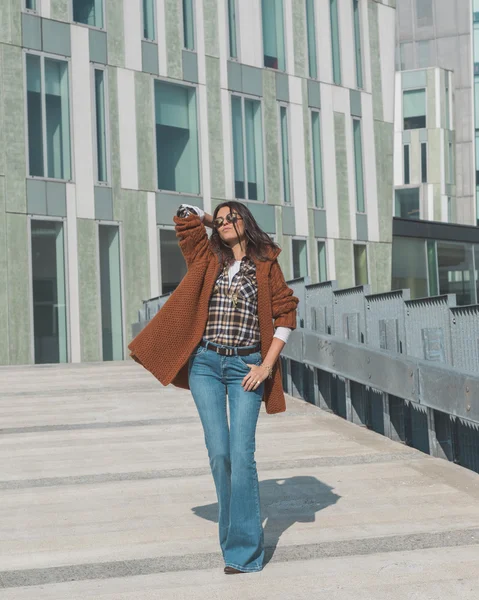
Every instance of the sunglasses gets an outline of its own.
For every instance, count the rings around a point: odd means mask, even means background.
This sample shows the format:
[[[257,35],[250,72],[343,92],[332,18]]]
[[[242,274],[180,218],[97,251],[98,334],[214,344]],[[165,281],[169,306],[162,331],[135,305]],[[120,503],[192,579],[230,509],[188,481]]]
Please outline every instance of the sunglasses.
[[[226,221],[229,223],[235,223],[239,220],[242,220],[242,216],[241,218],[238,213],[234,212],[233,213],[229,213],[226,215]],[[224,225],[225,221],[224,217],[219,217],[215,219],[214,218],[213,224],[216,229],[218,229]]]

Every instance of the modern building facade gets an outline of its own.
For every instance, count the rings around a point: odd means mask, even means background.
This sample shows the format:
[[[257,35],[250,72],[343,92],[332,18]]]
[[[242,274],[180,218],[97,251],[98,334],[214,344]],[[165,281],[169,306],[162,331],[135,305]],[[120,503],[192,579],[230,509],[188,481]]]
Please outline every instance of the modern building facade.
[[[0,364],[68,362],[122,359],[127,355],[126,346],[142,300],[173,291],[185,272],[171,220],[179,204],[186,201],[212,211],[219,202],[236,198],[248,203],[260,224],[284,248],[279,258],[287,279],[309,275],[312,282],[336,278],[341,288],[369,282],[374,292],[390,290],[392,234],[395,0],[3,0],[0,12],[0,192],[0,295]]]
[[[421,195],[420,217],[432,220],[471,225],[476,225],[478,217],[477,170],[476,138],[474,112],[475,70],[475,55],[479,55],[479,48],[475,50],[476,27],[475,16],[479,11],[473,14],[473,4],[477,6],[477,0],[397,0],[396,36],[397,40],[396,69],[402,72],[401,78],[409,87],[406,100],[406,111],[427,110],[427,125],[421,128],[421,140],[428,155],[428,165],[439,164],[442,172],[440,180],[431,181],[434,201]],[[396,138],[395,155],[395,185],[403,185],[401,174],[405,148],[409,143],[406,136],[402,143]],[[396,109],[396,132],[405,131],[402,111]],[[396,91],[398,106],[404,106],[404,97],[400,99],[401,90],[398,84]],[[451,164],[455,176],[449,176],[449,168]],[[429,134],[434,139],[428,140]]]

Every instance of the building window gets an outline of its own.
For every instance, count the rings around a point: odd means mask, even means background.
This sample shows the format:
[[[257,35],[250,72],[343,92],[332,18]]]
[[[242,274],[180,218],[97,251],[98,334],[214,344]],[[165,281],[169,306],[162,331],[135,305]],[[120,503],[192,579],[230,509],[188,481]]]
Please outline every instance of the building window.
[[[430,59],[430,40],[423,40],[418,42],[416,46],[417,52],[417,62],[419,68],[425,68],[429,67]]]
[[[184,47],[189,50],[195,50],[194,25],[194,15],[193,0],[183,0],[183,21],[184,43]]]
[[[99,28],[103,28],[103,0],[73,0],[73,21],[76,22]]]
[[[410,148],[409,144],[404,144],[403,147],[404,169],[404,184],[406,185],[410,183]]]
[[[470,244],[453,243],[437,241],[437,255],[439,278],[439,294],[456,294],[456,299],[457,305],[470,305],[476,303],[475,276],[473,266],[473,250]]]
[[[288,116],[287,106],[280,106],[280,138],[281,158],[282,178],[283,200],[286,203],[291,203],[290,171],[289,148]]]
[[[261,105],[259,101],[234,95],[232,95],[232,122],[235,192],[235,198],[263,201],[265,196],[264,185],[263,150],[263,139]]]
[[[416,0],[416,12],[417,26],[418,28],[425,27],[432,27],[433,23],[433,11],[432,0]]]
[[[123,329],[122,306],[121,278],[120,243],[119,226],[113,225],[99,224],[99,252],[100,274],[102,341],[103,361],[123,360],[124,356],[123,349]]]
[[[318,265],[318,269],[319,281],[320,283],[328,280],[327,271],[326,247],[326,243],[323,241],[317,241]]]
[[[293,272],[293,277],[294,279],[307,276],[308,272],[307,251],[306,240],[298,239],[292,239]]]
[[[412,299],[423,298],[428,295],[428,273],[426,257],[425,241],[416,238],[394,237],[392,247],[392,290],[410,289]]]
[[[36,11],[37,9],[37,4],[36,0],[25,0],[25,7],[27,10]]]
[[[355,281],[355,285],[359,286],[368,284],[368,276],[367,253],[367,249],[366,245],[354,244],[354,261]]]
[[[96,150],[97,182],[108,182],[107,154],[107,136],[106,113],[106,91],[105,70],[94,68],[94,91],[95,125]]]
[[[26,59],[27,99],[28,143],[29,175],[34,176],[68,180],[71,179],[70,134],[69,82],[68,75],[68,62],[47,58],[37,55],[27,54]]]
[[[427,163],[427,143],[421,143],[421,179],[422,183],[426,183],[427,181],[428,174]]]
[[[309,76],[311,78],[316,79],[318,74],[317,71],[317,55],[316,34],[315,15],[314,0],[306,0],[306,15],[307,37],[308,54]]]
[[[262,0],[262,18],[263,40],[264,66],[282,71],[286,71],[283,8],[283,0]]]
[[[31,220],[31,254],[33,305],[34,337],[34,359],[36,364],[57,363],[66,363],[68,358],[67,308],[66,303],[64,228],[62,221]]]
[[[236,0],[227,0],[228,4],[228,20],[229,42],[229,50],[230,58],[238,59],[237,42],[237,34],[236,11]]]
[[[175,231],[171,229],[159,229],[160,254],[161,276],[161,293],[166,294],[174,291],[179,284],[186,273],[186,265],[179,246]]]
[[[353,119],[353,130],[354,146],[355,168],[356,194],[356,205],[358,213],[364,213],[365,211],[364,178],[363,173],[363,157],[362,144],[361,123],[361,119]]]
[[[446,71],[446,81],[445,100],[446,122],[446,129],[451,130],[450,121],[450,96],[449,79],[449,75]],[[478,104],[479,100],[477,93],[477,81],[475,84],[475,97],[476,119],[476,123],[478,122],[477,117]]]
[[[449,182],[447,183],[454,184],[455,179],[454,174],[453,146],[451,142],[449,142],[448,145],[448,176]]]
[[[311,114],[312,144],[313,175],[314,179],[314,194],[315,206],[318,208],[324,208],[323,186],[322,169],[321,131],[320,118],[320,112],[313,110]]]
[[[155,0],[142,0],[142,4],[143,24],[143,39],[148,40],[154,41],[156,39],[155,26]]]
[[[395,189],[395,216],[400,218],[416,220],[420,219],[420,200],[419,187],[413,188]]]
[[[158,189],[183,193],[200,194],[200,187],[198,137],[196,94],[195,88],[167,83],[156,79],[155,84],[156,147],[157,159]]]
[[[356,83],[358,88],[362,89],[363,87],[362,53],[361,40],[360,11],[359,0],[353,0],[353,10],[354,26],[355,48],[356,70]]]
[[[405,90],[403,93],[403,110],[404,130],[426,128],[426,89],[419,89],[417,90]]]
[[[335,84],[340,85],[341,83],[341,70],[340,49],[339,28],[338,5],[338,0],[330,0],[330,13],[331,35],[332,51],[333,73],[333,80]]]

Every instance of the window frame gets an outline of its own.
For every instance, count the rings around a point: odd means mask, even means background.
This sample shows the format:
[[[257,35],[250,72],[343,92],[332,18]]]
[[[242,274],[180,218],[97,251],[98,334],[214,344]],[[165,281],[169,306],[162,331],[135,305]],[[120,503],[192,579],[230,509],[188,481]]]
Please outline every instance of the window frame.
[[[403,144],[403,185],[406,186],[411,184],[410,177],[411,170],[410,159],[410,146],[412,145],[408,142]],[[407,150],[407,165],[406,164],[406,148]],[[407,177],[405,176],[407,172]]]
[[[154,150],[153,159],[154,163],[153,167],[155,175],[155,192],[164,192],[170,194],[187,197],[192,199],[203,197],[203,174],[202,145],[202,131],[200,119],[199,92],[200,84],[181,80],[173,80],[163,76],[151,76],[150,92],[152,95],[152,122],[154,126]],[[199,193],[195,194],[187,192],[180,192],[173,190],[167,190],[158,187],[158,171],[157,166],[158,162],[157,151],[156,122],[155,87],[155,81],[185,88],[193,88],[195,91],[197,128],[198,148],[198,163],[199,185]]]
[[[31,14],[35,15],[39,15],[41,12],[41,0],[34,0],[35,4],[35,8],[28,8],[27,5],[27,0],[22,0],[22,11]]]
[[[240,24],[238,19],[239,9],[239,5],[238,0],[226,0],[226,26],[228,46],[228,60],[239,62],[241,62],[240,43]],[[231,39],[230,20],[230,16],[229,12],[230,8],[230,3],[234,4],[235,16],[235,37],[236,55],[235,57],[231,55]]]
[[[148,38],[144,36],[145,28],[145,13],[144,9],[143,0],[141,0],[141,14],[142,36],[142,41],[153,42],[158,43],[157,18],[157,4],[156,0],[152,0],[153,10],[153,18],[154,38]]]
[[[364,145],[363,126],[362,117],[352,116],[353,151],[355,183],[355,192],[356,200],[355,205],[357,214],[367,214],[367,199],[365,183],[365,172],[364,168],[365,164]],[[359,203],[358,182],[357,163],[356,150],[354,136],[354,123],[359,122],[361,150],[361,169],[362,191],[363,208],[360,211]]]
[[[23,73],[24,95],[24,121],[25,125],[24,130],[26,169],[26,178],[30,179],[56,182],[75,183],[74,138],[73,122],[72,93],[71,57],[35,50],[32,50],[23,48]],[[52,59],[57,61],[66,63],[68,71],[69,115],[70,167],[70,179],[58,178],[53,178],[46,175],[42,176],[34,175],[30,175],[29,138],[28,123],[27,71],[27,55],[34,55],[40,57],[40,61],[42,92],[41,104],[42,112],[42,141],[44,173],[48,173],[47,143],[45,134],[46,130],[46,118],[44,86],[45,81],[44,66],[45,59]]]
[[[362,13],[361,8],[363,3],[359,0],[352,0],[351,4],[353,24],[353,33],[355,64],[356,88],[359,90],[365,90],[364,81],[364,71],[363,46],[364,46],[362,22],[361,21]],[[358,30],[356,33],[355,4],[357,5],[358,23]],[[358,59],[358,50],[359,52],[359,62]],[[338,30],[339,28],[339,21],[338,23]]]
[[[281,205],[288,206],[294,206],[291,156],[291,151],[292,147],[291,140],[290,111],[288,102],[278,101],[278,110],[277,114],[278,122],[278,139],[279,153],[281,189]],[[289,184],[289,201],[286,200],[286,191],[284,185],[285,181],[284,164],[284,156],[283,137],[281,117],[282,109],[284,109],[286,114],[287,138],[287,153],[288,171],[287,176]]]
[[[293,279],[304,278],[309,277],[311,272],[310,263],[310,258],[308,248],[308,237],[304,236],[294,235],[290,236],[291,262],[292,273]],[[300,275],[297,277],[294,276],[294,241],[301,241],[305,243],[306,257],[306,269],[307,271],[305,275]]]
[[[282,8],[283,35],[284,55],[284,70],[278,66],[278,68],[270,67],[265,65],[265,53],[264,40],[263,9],[262,0],[260,0],[261,24],[261,39],[262,47],[261,45],[262,55],[262,69],[268,69],[274,72],[278,72],[288,74],[288,51],[286,29],[285,11],[284,6],[286,0],[281,0]]]
[[[361,242],[354,240],[352,246],[352,260],[354,272],[354,287],[370,285],[370,258],[368,248],[369,244],[366,242]],[[366,283],[356,283],[356,272],[355,251],[355,247],[363,247],[366,252],[366,271],[367,279]]]
[[[96,186],[111,187],[111,135],[109,113],[109,76],[108,65],[101,64],[90,62],[91,76],[91,99],[92,121],[92,141],[94,165],[94,181]],[[105,118],[105,128],[106,164],[107,176],[105,181],[100,181],[98,175],[97,125],[96,118],[95,70],[101,70],[104,74]]]
[[[418,87],[403,89],[401,91],[402,95],[401,102],[401,116],[402,118],[401,127],[403,131],[409,131],[423,129],[427,129],[428,123],[427,107],[428,107],[428,93],[427,87],[423,86]],[[404,97],[407,92],[412,92],[415,91],[424,91],[425,97],[425,116],[424,114],[425,122],[424,127],[412,128],[405,129],[404,104]]]
[[[319,69],[318,66],[318,47],[317,38],[316,15],[317,11],[316,8],[316,4],[315,0],[305,0],[305,16],[306,38],[306,49],[308,61],[308,77],[314,80],[318,80]],[[314,67],[315,73],[313,77],[312,73],[310,57],[310,46],[309,27],[308,10],[308,6],[312,6],[312,17],[313,21],[311,26],[313,31],[314,41]]]
[[[423,184],[428,182],[429,169],[428,168],[428,142],[424,141],[421,141],[420,146],[421,168],[421,183]],[[425,170],[424,167],[424,152],[425,154]]]
[[[407,185],[395,186],[394,185],[393,203],[393,217],[405,219],[406,218],[396,214],[396,191],[398,190],[419,189],[419,216],[415,219],[407,219],[413,221],[420,220],[424,220],[425,209],[423,193],[424,185],[415,183]]]
[[[235,92],[231,91],[229,94],[229,102],[228,106],[231,137],[231,168],[233,188],[233,199],[241,201],[267,204],[267,163],[265,155],[266,140],[265,131],[265,109],[264,102],[262,97],[240,92]],[[232,100],[233,96],[241,98],[242,106],[242,124],[243,146],[243,157],[245,172],[245,185],[247,183],[247,161],[246,146],[245,123],[245,116],[244,103],[245,99],[257,101],[260,105],[261,115],[261,129],[263,176],[263,182],[264,200],[258,200],[247,198],[239,198],[236,196],[235,175],[235,166],[233,130],[232,107]],[[247,184],[245,186],[245,193],[247,189]]]
[[[90,25],[85,23],[79,22],[74,20],[74,9],[73,5],[75,0],[69,0],[69,19],[72,24],[86,27],[100,31],[107,31],[106,12],[106,2],[109,0],[101,0],[102,4],[102,18],[103,26],[99,27],[95,25]]]
[[[328,258],[329,258],[328,251],[328,247],[327,238],[315,238],[316,246],[316,256],[318,267],[318,283],[323,283],[329,281],[329,277]],[[325,260],[326,272],[325,274],[326,278],[322,280],[321,277],[321,273],[319,257],[319,244],[323,244],[324,246]]]
[[[197,52],[197,39],[196,16],[196,2],[193,0],[182,0],[181,5],[181,10],[182,22],[183,26],[182,28],[183,32],[182,49],[191,52]],[[189,49],[186,44],[186,36],[184,8],[185,2],[191,2],[192,18],[192,27],[193,47]]]
[[[68,364],[72,362],[71,318],[70,309],[71,311],[70,294],[70,277],[68,255],[68,236],[67,217],[59,217],[43,215],[27,214],[27,221],[28,251],[28,266],[29,272],[28,276],[29,292],[30,326],[31,335],[30,336],[30,355],[32,364],[35,364],[35,343],[34,317],[33,278],[32,241],[32,221],[38,221],[61,222],[63,227],[64,274],[65,280],[66,323],[66,331],[67,341],[66,348],[67,358],[65,363],[57,363],[60,364]]]
[[[309,114],[310,112],[310,130],[311,134],[310,139],[311,161],[312,176],[313,190],[312,189],[313,197],[313,206],[318,209],[325,210],[324,183],[324,170],[323,151],[322,136],[321,109],[314,108],[310,107]],[[319,155],[320,162],[319,166],[321,177],[321,190],[320,194],[321,198],[321,206],[317,205],[316,190],[316,175],[314,150],[313,127],[313,113],[317,114],[319,122],[319,149],[320,157]]]
[[[330,40],[332,67],[332,83],[338,86],[342,86],[342,67],[341,36],[341,31],[339,15],[338,4],[338,0],[329,0],[328,7],[329,5],[329,22]],[[336,7],[335,14],[337,21],[337,26],[338,34],[337,38],[338,54],[339,63],[338,65],[338,73],[339,77],[336,82],[335,71],[334,49],[335,49],[333,30],[333,17],[332,6],[334,1]]]
[[[95,219],[96,233],[96,248],[97,270],[97,285],[98,297],[100,300],[100,305],[98,313],[98,323],[100,355],[102,362],[106,362],[103,357],[103,345],[101,303],[101,282],[100,259],[100,245],[99,240],[100,226],[114,226],[118,227],[119,239],[120,280],[121,306],[122,330],[122,348],[124,359],[127,354],[127,342],[126,309],[125,284],[125,278],[123,250],[124,244],[123,223],[122,221]]]

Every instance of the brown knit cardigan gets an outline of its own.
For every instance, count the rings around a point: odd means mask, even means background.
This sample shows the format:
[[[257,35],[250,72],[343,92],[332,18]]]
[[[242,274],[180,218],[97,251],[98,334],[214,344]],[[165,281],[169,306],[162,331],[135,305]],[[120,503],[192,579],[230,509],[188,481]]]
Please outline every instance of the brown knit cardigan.
[[[179,244],[187,264],[187,272],[179,285],[156,315],[129,344],[131,357],[147,369],[165,386],[171,383],[178,387],[188,389],[188,358],[203,336],[207,321],[210,297],[221,268],[217,253],[213,251],[203,223],[197,215],[191,214],[185,218],[174,217]],[[255,261],[258,290],[258,314],[261,342],[261,354],[264,359],[272,341],[275,327],[282,326],[294,329],[296,325],[296,309],[298,300],[286,283],[277,259],[280,250],[271,250],[269,259],[265,261]],[[282,385],[280,360],[274,366],[272,379],[266,379],[263,396],[267,413],[271,414],[286,411],[286,406]]]

